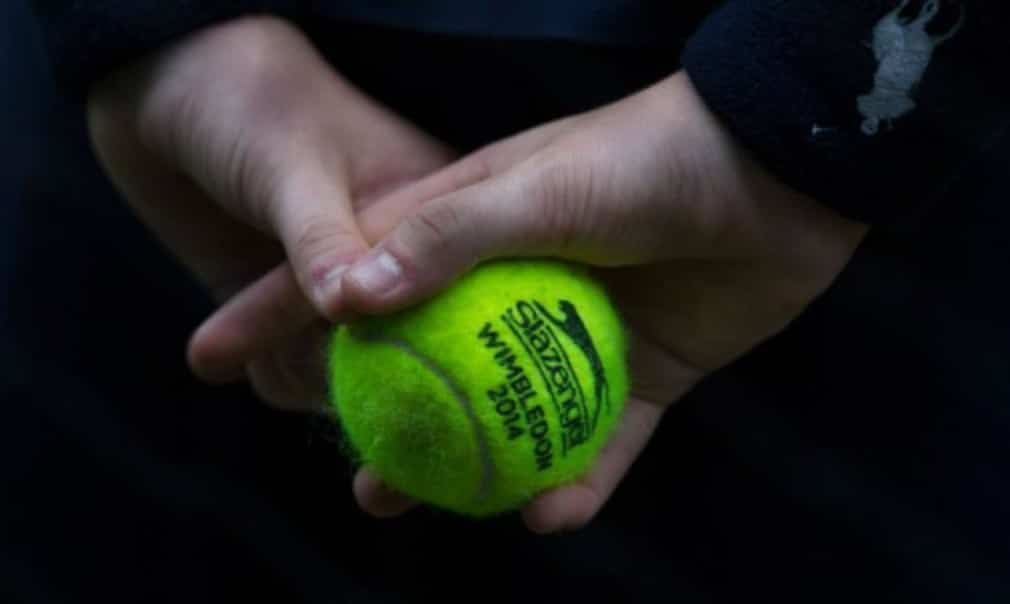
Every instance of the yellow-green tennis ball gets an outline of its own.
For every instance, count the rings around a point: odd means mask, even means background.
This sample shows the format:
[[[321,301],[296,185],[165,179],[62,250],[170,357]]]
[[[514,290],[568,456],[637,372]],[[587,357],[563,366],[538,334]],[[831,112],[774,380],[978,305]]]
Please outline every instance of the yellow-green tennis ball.
[[[331,402],[353,454],[387,484],[421,502],[475,518],[514,510],[543,490],[576,480],[588,471],[621,417],[629,383],[626,364],[627,341],[623,323],[603,288],[578,265],[548,260],[500,260],[481,264],[429,301],[395,314],[363,320],[335,331],[328,353]]]

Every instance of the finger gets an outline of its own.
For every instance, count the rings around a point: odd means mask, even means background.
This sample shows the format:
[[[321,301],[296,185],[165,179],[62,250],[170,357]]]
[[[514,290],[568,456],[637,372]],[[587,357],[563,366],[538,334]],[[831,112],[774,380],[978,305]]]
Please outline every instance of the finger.
[[[603,506],[628,470],[641,453],[662,417],[666,407],[633,398],[628,403],[620,424],[609,443],[605,446],[590,473],[576,483],[547,491],[525,506],[522,511],[524,521],[530,530],[540,535],[579,528],[589,522]]]
[[[332,320],[337,320],[342,309],[340,287],[342,275],[353,261],[367,249],[367,244],[359,232],[350,208],[350,201],[336,183],[324,183],[321,177],[309,174],[300,177],[299,170],[291,170],[289,185],[293,189],[280,195],[276,201],[276,225],[288,255],[289,262],[301,291],[313,304],[318,313]],[[303,164],[302,169],[310,170],[309,164]]]
[[[325,375],[326,371],[325,351],[329,333],[326,323],[319,321],[307,327],[287,340],[276,345],[265,354],[249,363],[246,369],[248,377],[257,395],[266,403],[281,410],[304,412],[324,412],[328,407],[328,400]]]
[[[587,220],[597,220],[590,206],[591,181],[571,171],[583,169],[566,159],[540,158],[536,156],[497,177],[489,179],[427,203],[408,217],[366,255],[360,258],[344,276],[342,285],[347,306],[362,314],[383,313],[410,305],[426,297],[481,261],[492,257],[553,255],[578,260],[611,261],[590,244],[592,228],[587,227]]]
[[[652,339],[650,328],[638,329],[631,325],[628,364],[631,371],[631,391],[622,420],[588,473],[575,483],[544,492],[523,508],[523,517],[531,531],[542,534],[579,528],[588,523],[605,504],[643,450],[661,420],[665,410],[688,393],[704,376],[704,372],[678,359],[671,359],[669,352],[664,346]]]
[[[402,494],[390,488],[365,467],[356,474],[353,484],[353,492],[359,507],[367,513],[377,518],[392,518],[403,514],[417,506],[417,502]]]
[[[270,350],[304,330],[318,319],[315,308],[303,295],[288,263],[284,263],[232,298],[198,328],[191,338],[188,349],[188,361],[193,373],[212,384],[233,381],[242,377],[245,365],[254,359],[265,356]]]
[[[424,203],[502,174],[545,147],[573,125],[578,117],[569,117],[546,124],[499,141],[472,153],[444,168],[417,181],[389,192],[368,205],[357,217],[361,231],[367,240],[374,243],[386,235],[408,215],[416,210]]]

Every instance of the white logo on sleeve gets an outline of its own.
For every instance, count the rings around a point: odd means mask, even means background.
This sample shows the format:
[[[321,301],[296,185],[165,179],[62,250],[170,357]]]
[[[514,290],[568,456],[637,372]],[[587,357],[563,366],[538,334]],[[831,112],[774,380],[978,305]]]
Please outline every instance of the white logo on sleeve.
[[[912,0],[902,0],[901,5],[880,20],[874,28],[872,50],[879,66],[875,75],[873,91],[858,98],[858,109],[863,118],[862,131],[870,137],[878,133],[882,121],[890,127],[894,119],[901,117],[914,109],[916,104],[911,95],[927,70],[936,48],[957,34],[963,24],[965,15],[962,6],[959,21],[944,34],[933,36],[925,30],[940,11],[940,0],[927,0],[917,14],[909,18],[901,15]]]

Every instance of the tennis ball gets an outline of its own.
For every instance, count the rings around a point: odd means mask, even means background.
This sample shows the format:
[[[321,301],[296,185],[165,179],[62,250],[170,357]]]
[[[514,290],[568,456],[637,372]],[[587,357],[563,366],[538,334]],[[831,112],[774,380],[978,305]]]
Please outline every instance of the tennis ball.
[[[480,265],[424,303],[393,314],[368,318],[336,328],[327,351],[331,406],[352,455],[387,484],[418,501],[471,517],[486,517],[516,509],[543,490],[576,480],[588,470],[621,418],[629,382],[626,365],[626,335],[622,321],[602,287],[581,267],[558,260],[494,260]]]

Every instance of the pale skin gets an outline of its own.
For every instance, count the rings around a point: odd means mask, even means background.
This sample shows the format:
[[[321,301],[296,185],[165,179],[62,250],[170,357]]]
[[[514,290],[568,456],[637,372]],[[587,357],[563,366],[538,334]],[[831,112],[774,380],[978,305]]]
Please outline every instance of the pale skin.
[[[288,410],[317,411],[327,402],[319,348],[332,324],[362,315],[381,314],[423,301],[480,261],[501,257],[554,256],[589,264],[612,294],[631,331],[632,391],[621,427],[596,464],[578,483],[545,492],[523,508],[522,515],[531,531],[547,533],[584,527],[598,513],[647,443],[667,409],[702,380],[784,329],[830,286],[869,230],[777,181],[744,153],[707,109],[685,73],[678,73],[616,103],[532,129],[462,157],[359,93],[320,58],[299,32],[274,18],[244,19],[203,31],[97,85],[89,102],[89,123],[97,152],[108,172],[138,216],[222,303],[192,337],[187,358],[195,374],[213,383],[248,378],[264,401]],[[377,517],[396,516],[416,504],[385,487],[363,468],[353,482],[360,508]]]

